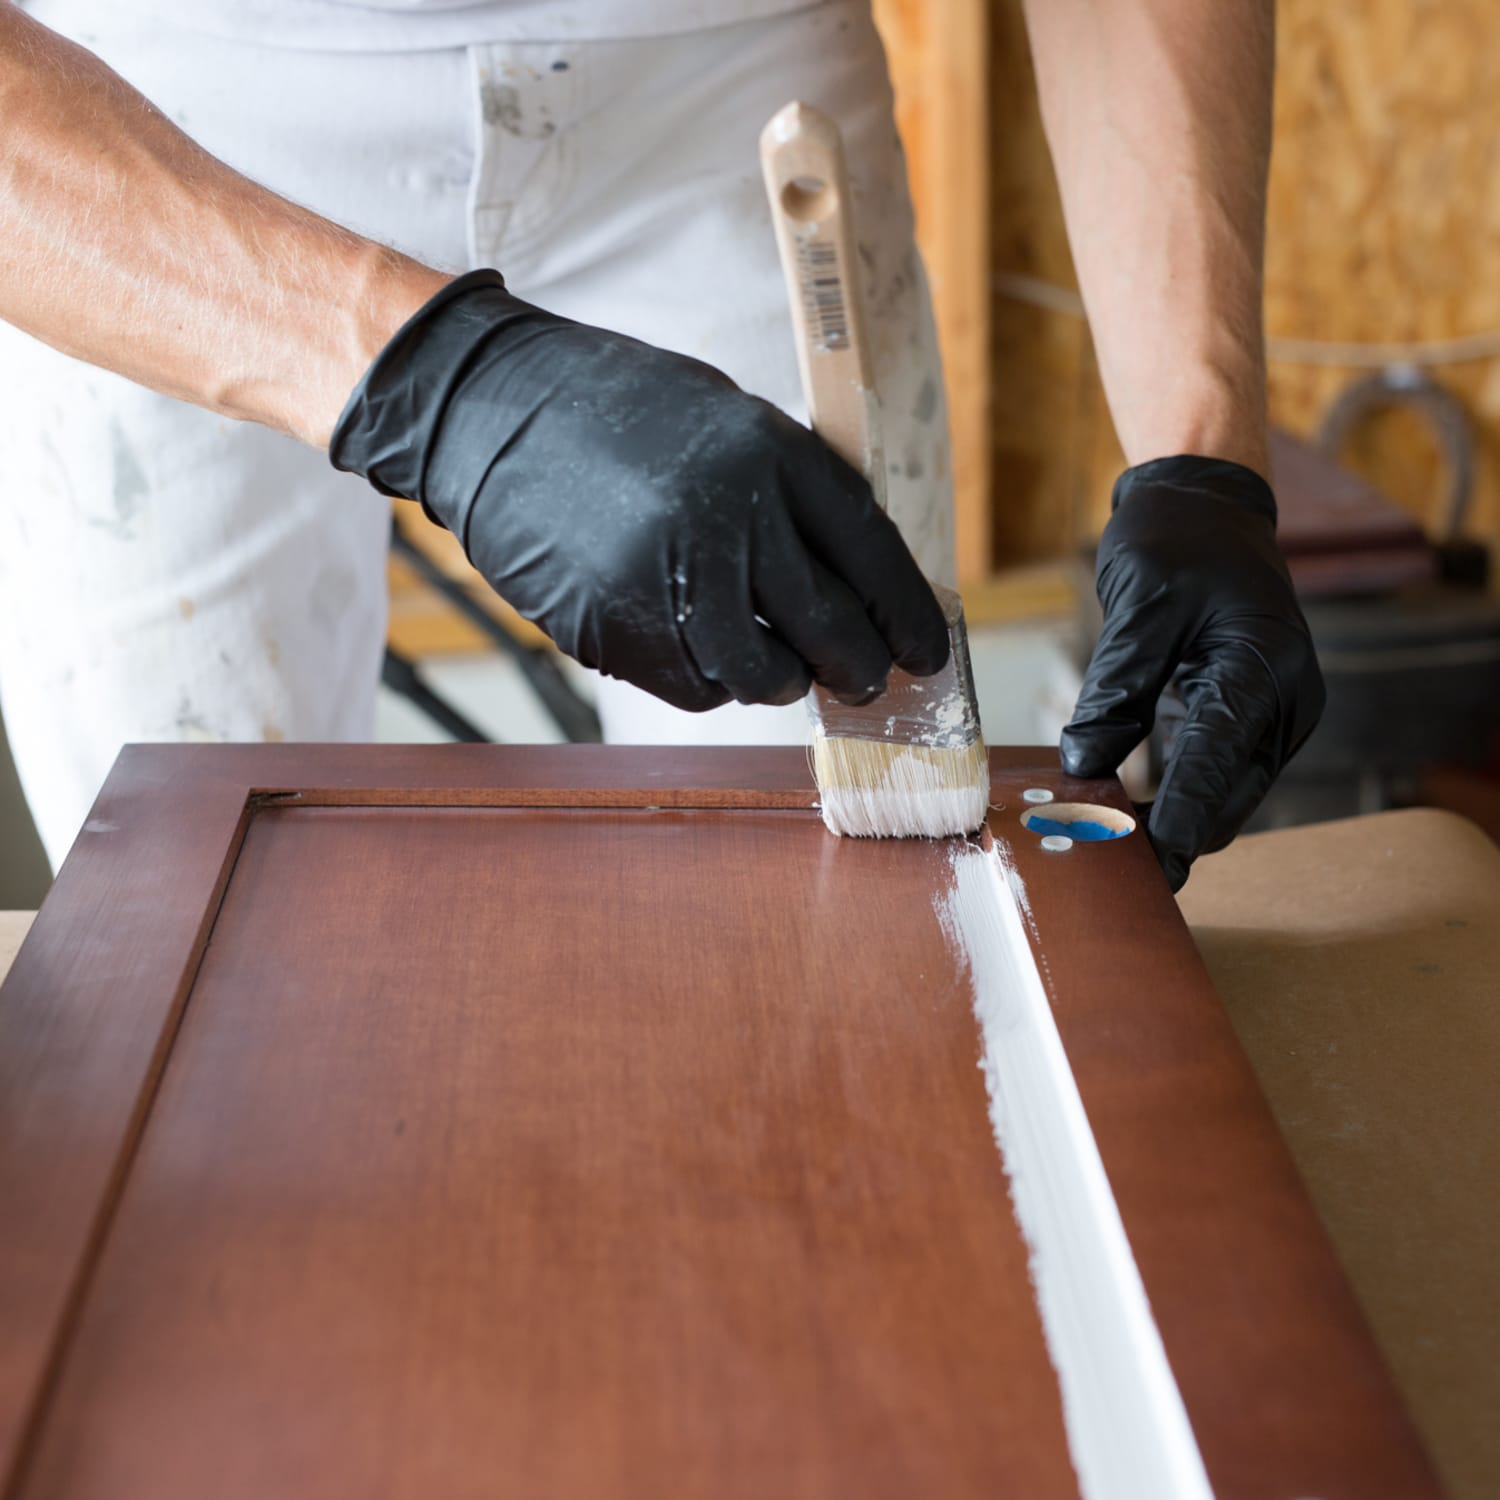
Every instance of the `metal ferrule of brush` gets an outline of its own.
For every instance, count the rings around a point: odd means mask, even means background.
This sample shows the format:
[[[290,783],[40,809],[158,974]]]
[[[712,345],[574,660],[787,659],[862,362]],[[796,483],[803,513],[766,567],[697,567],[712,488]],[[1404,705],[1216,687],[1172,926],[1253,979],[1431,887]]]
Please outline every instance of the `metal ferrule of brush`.
[[[884,693],[860,706],[847,705],[819,686],[806,699],[815,730],[826,736],[920,746],[935,749],[960,749],[980,740],[980,725],[961,600],[956,592],[934,584],[934,592],[944,610],[950,639],[950,656],[944,668],[929,677],[916,677],[898,667],[891,670]]]

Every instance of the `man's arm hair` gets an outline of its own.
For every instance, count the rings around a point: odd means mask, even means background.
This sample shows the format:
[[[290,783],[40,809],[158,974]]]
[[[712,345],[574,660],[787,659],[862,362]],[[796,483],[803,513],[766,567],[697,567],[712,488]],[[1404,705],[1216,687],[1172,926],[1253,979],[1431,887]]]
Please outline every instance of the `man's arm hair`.
[[[346,397],[391,333],[450,278],[314,214],[249,181],[198,147],[161,112],[96,57],[0,0],[0,309],[0,317],[70,354],[177,397],[237,418],[257,420],[324,447]]]
[[[1026,12],[1047,134],[1060,186],[1070,241],[1112,415],[1129,464],[1183,452],[1230,459],[1266,474],[1265,373],[1261,301],[1264,227],[1274,60],[1273,0],[1026,0]]]

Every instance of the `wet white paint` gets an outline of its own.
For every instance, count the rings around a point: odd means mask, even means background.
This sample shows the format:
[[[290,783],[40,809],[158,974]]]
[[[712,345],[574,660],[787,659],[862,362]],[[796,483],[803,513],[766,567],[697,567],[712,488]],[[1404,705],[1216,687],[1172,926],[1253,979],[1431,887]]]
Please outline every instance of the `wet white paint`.
[[[1211,1486],[1161,1340],[1057,1029],[1028,936],[1029,906],[1002,840],[993,851],[964,844],[953,851],[953,887],[937,899],[939,919],[970,970],[993,1128],[1007,1176],[1013,1206],[1030,1254],[1030,1268],[1048,1349],[1057,1374],[1070,1450],[1084,1500],[1212,1500]]]

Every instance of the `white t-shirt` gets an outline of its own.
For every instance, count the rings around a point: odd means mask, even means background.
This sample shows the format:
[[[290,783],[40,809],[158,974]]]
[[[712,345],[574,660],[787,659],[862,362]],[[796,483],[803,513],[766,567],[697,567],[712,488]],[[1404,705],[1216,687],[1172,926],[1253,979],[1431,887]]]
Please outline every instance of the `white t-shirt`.
[[[189,29],[271,45],[344,51],[435,49],[485,42],[570,41],[622,39],[678,34],[748,21],[811,7],[820,0],[111,0],[115,4]]]

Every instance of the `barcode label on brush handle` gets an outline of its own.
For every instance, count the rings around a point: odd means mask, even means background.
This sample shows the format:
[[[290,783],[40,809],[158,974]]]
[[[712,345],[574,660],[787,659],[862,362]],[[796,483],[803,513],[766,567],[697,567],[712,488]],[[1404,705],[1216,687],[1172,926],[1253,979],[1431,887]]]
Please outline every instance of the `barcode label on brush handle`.
[[[820,352],[843,350],[849,347],[848,315],[836,247],[833,242],[804,240],[798,244],[798,265],[803,307],[813,347]]]

